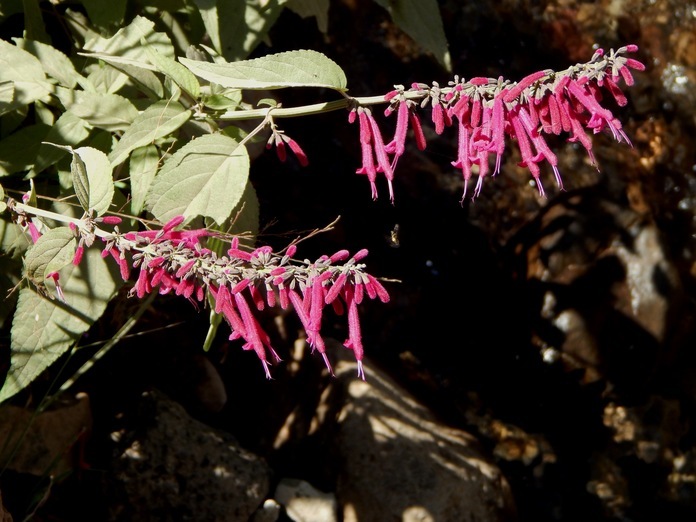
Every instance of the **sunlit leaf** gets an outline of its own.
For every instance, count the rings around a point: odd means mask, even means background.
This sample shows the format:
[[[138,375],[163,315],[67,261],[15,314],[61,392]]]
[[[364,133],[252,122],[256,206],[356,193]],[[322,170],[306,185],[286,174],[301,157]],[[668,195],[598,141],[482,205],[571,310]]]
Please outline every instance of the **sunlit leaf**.
[[[145,48],[148,60],[155,68],[168,77],[196,100],[200,95],[200,86],[196,77],[184,66],[168,56],[162,54],[152,47],[148,46]]]
[[[136,117],[132,124],[126,131],[109,156],[112,165],[116,166],[124,161],[132,150],[152,143],[157,139],[170,134],[175,131],[190,118],[191,112],[177,102],[170,102],[166,100],[160,100],[149,107]]]
[[[38,99],[46,98],[51,91],[51,85],[47,80],[41,63],[37,58],[28,52],[0,38],[0,82],[7,81],[15,82],[14,102],[18,105],[27,105]]]
[[[60,99],[68,111],[96,127],[111,131],[126,130],[140,113],[130,101],[123,97],[115,94],[97,93],[64,89],[58,88],[57,92]]]
[[[112,38],[104,38],[100,36],[95,36],[84,43],[83,50],[134,59],[144,59],[146,55],[145,47],[150,46],[166,56],[174,58],[174,50],[170,40],[166,34],[154,31],[154,23],[149,19],[137,15],[129,25],[121,29]],[[144,38],[145,44],[140,42]]]
[[[21,289],[12,325],[10,366],[4,385],[0,391],[0,401],[4,401],[24,388],[77,342],[80,338],[101,315],[121,284],[114,270],[114,265],[101,258],[99,249],[87,249],[79,267],[70,264],[60,272],[60,280],[66,303],[51,299],[38,293],[31,287]]]
[[[299,50],[280,53],[249,60],[223,64],[196,61],[183,58],[178,59],[197,76],[225,87],[243,89],[274,89],[288,87],[323,87],[338,90],[346,90],[347,82],[345,74],[337,64],[321,53],[309,50]]]
[[[39,42],[22,38],[13,38],[19,48],[23,49],[37,57],[41,64],[45,73],[59,81],[62,86],[73,88],[77,85],[77,79],[80,75],[78,74],[69,58],[55,47]]]
[[[224,223],[242,197],[247,182],[249,170],[249,158],[245,148],[232,139],[220,134],[209,134],[193,140],[179,150],[166,161],[153,183],[148,199],[148,205],[156,218],[164,223],[177,215],[183,215],[189,219],[198,216],[211,217],[216,223]]]
[[[59,271],[71,262],[75,252],[76,246],[75,236],[70,228],[65,226],[50,229],[38,239],[36,243],[29,249],[25,257],[25,272],[28,280],[37,286],[43,286],[48,274]]]
[[[133,215],[139,215],[143,209],[147,195],[157,172],[159,161],[159,154],[157,148],[153,145],[148,145],[134,149],[130,157],[129,168],[131,195],[131,211]]]
[[[114,195],[114,186],[112,174],[112,168],[107,156],[101,151],[91,147],[80,147],[74,151],[84,164],[89,182],[89,193],[87,209],[94,210],[96,215],[99,216],[103,214],[108,210]]]

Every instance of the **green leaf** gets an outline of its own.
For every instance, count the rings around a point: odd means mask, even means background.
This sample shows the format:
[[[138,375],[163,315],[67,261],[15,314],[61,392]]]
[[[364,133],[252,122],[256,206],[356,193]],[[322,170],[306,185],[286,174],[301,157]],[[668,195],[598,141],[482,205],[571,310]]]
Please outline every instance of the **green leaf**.
[[[112,38],[104,38],[100,36],[94,36],[84,43],[83,50],[138,60],[146,59],[146,47],[152,47],[165,56],[174,57],[174,49],[167,34],[154,31],[154,22],[141,16],[136,16],[131,24],[121,29]],[[145,43],[140,43],[143,38]]]
[[[42,124],[35,124],[23,128],[4,139],[0,143],[0,177],[5,176],[30,169],[34,163],[41,143],[49,131],[50,126]]]
[[[104,214],[109,208],[114,195],[114,185],[112,175],[112,168],[107,156],[101,151],[91,147],[81,147],[74,150],[73,162],[76,159],[75,154],[82,161],[85,168],[88,182],[88,196],[86,205],[83,203],[84,210],[94,210],[97,216]]]
[[[318,29],[324,34],[326,34],[328,30],[328,15],[330,0],[288,0],[285,6],[303,18],[314,16],[316,18]]]
[[[0,213],[4,213],[7,207],[7,205],[5,201],[5,196],[4,189],[1,184],[0,187]]]
[[[148,205],[156,218],[164,223],[177,215],[183,215],[189,220],[197,216],[209,217],[218,223],[223,223],[242,197],[247,182],[249,171],[249,158],[245,148],[232,139],[220,134],[209,134],[193,140],[179,150],[166,161],[154,182],[148,198]]]
[[[170,102],[166,100],[160,100],[146,109],[133,121],[109,156],[112,165],[116,166],[124,161],[132,150],[152,143],[159,138],[169,135],[183,125],[191,117],[191,112],[187,110],[177,102]]]
[[[4,81],[0,83],[0,116],[10,111],[14,110],[14,90],[15,92],[14,82],[10,81]]]
[[[82,5],[84,6],[93,25],[99,28],[108,30],[119,26],[122,24],[126,10],[127,0],[111,0],[107,1],[101,0],[81,0]]]
[[[269,0],[262,2],[255,0],[194,0],[202,19],[213,46],[217,53],[230,62],[245,59],[267,36],[268,32],[280,15],[287,0]]]
[[[130,157],[129,168],[131,195],[131,213],[136,216],[140,214],[143,209],[147,195],[157,172],[159,161],[159,154],[157,148],[153,145],[148,145],[134,149]]]
[[[239,62],[221,64],[196,61],[183,58],[178,59],[197,76],[225,87],[241,89],[274,89],[288,87],[323,87],[342,91],[346,90],[347,80],[344,72],[335,62],[319,52],[308,50],[299,50],[281,53]]]
[[[71,263],[60,273],[60,280],[67,303],[50,299],[38,293],[32,288],[24,288],[20,291],[18,304],[14,315],[11,333],[11,352],[10,367],[4,385],[0,391],[0,401],[4,401],[26,387],[63,354],[72,347],[101,315],[121,284],[114,270],[116,266],[107,265],[107,261],[101,258],[99,249],[87,249],[80,265],[75,268]]]
[[[50,129],[44,140],[52,144],[76,146],[89,137],[89,128],[87,123],[70,112],[64,112]],[[42,143],[39,148],[34,166],[30,175],[34,176],[50,166],[58,162],[65,154],[66,150],[55,147],[46,143]]]
[[[397,25],[427,51],[431,52],[448,71],[452,69],[448,45],[437,0],[374,0],[381,6],[387,10]]]
[[[0,39],[0,81],[13,81],[15,86],[14,101],[17,105],[27,105],[38,99],[43,99],[47,97],[53,88],[47,80],[42,66],[39,60],[30,53],[11,44],[4,40]]]
[[[110,131],[126,130],[139,114],[137,110],[129,100],[116,94],[96,93],[58,88],[57,93],[64,106],[76,116],[86,121],[93,126]]]
[[[50,39],[45,29],[44,22],[38,0],[22,0],[24,15],[24,33],[26,37],[32,40],[50,43]]]
[[[59,271],[72,262],[76,248],[75,235],[69,227],[58,227],[49,230],[39,238],[35,244],[28,251],[25,258],[25,271],[27,279],[38,287],[43,287],[48,274]]]
[[[196,77],[187,69],[182,65],[171,58],[162,54],[152,47],[146,46],[145,48],[148,60],[159,71],[167,76],[183,90],[197,100],[200,95],[200,86]]]
[[[34,55],[40,62],[46,74],[56,79],[62,85],[69,88],[74,88],[77,84],[77,79],[80,75],[75,69],[73,64],[67,56],[52,46],[39,42],[22,38],[13,38],[18,47]]]

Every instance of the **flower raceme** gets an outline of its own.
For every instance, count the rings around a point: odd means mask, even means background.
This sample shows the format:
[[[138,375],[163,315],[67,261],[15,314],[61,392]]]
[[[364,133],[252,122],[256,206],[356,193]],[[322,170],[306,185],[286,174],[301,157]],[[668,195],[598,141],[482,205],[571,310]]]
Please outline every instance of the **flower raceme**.
[[[269,247],[260,247],[250,252],[240,248],[238,238],[233,238],[225,255],[219,255],[204,246],[205,238],[215,234],[205,229],[189,230],[177,229],[185,218],[177,216],[158,230],[109,234],[105,236],[104,257],[112,256],[119,265],[123,280],[129,279],[132,268],[137,270],[136,283],[129,293],[140,298],[153,292],[180,295],[194,302],[203,302],[208,295],[216,313],[222,314],[232,330],[230,340],[241,339],[245,350],[253,350],[262,362],[266,376],[270,379],[269,358],[281,361],[254,312],[277,306],[294,310],[304,328],[309,345],[321,354],[328,369],[332,372],[320,331],[324,310],[330,305],[338,315],[347,315],[348,337],[344,345],[353,351],[358,364],[359,377],[365,379],[362,364],[363,354],[358,307],[365,297],[389,302],[389,295],[379,281],[366,272],[362,260],[368,253],[363,249],[352,256],[345,250],[311,261],[298,262],[292,259],[297,249],[292,244],[284,255],[274,254]]]
[[[457,77],[443,89],[436,82],[431,86],[414,82],[409,90],[400,85],[383,97],[389,104],[384,115],[396,114],[396,128],[393,139],[386,145],[371,109],[359,105],[355,99],[350,107],[349,122],[359,122],[362,165],[355,173],[368,175],[373,198],[377,198],[376,177],[381,172],[387,180],[390,197],[393,201],[393,176],[398,160],[404,154],[409,125],[412,130],[418,149],[423,150],[426,144],[418,113],[418,107],[431,106],[431,118],[437,134],[443,133],[446,128],[456,126],[458,134],[458,154],[452,165],[462,171],[464,182],[464,198],[473,175],[478,175],[473,197],[480,195],[484,178],[499,173],[507,137],[517,142],[521,157],[520,166],[526,167],[534,178],[540,194],[544,196],[540,164],[546,162],[550,165],[558,185],[563,188],[557,158],[547,144],[544,135],[570,134],[570,142],[578,142],[587,150],[592,164],[596,166],[589,130],[596,134],[608,129],[617,141],[630,143],[619,120],[601,104],[605,93],[609,93],[620,107],[628,103],[618,84],[621,80],[628,86],[634,84],[631,69],[641,71],[645,69],[643,63],[623,55],[638,51],[637,45],[629,45],[606,53],[599,48],[588,63],[578,64],[559,72],[545,70],[529,75],[516,83],[501,78],[474,77],[467,81]]]

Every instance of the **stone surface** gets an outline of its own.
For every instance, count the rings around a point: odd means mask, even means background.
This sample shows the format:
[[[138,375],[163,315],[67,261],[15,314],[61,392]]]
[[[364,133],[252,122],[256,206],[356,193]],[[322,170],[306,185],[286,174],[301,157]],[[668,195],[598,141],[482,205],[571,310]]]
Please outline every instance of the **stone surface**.
[[[247,521],[269,492],[270,469],[262,459],[242,449],[231,435],[214,429],[190,417],[182,407],[159,392],[153,391],[143,395],[137,423],[138,429],[120,435],[120,448],[115,465],[117,485],[124,497],[115,501],[114,519],[133,521],[144,520]]]
[[[284,506],[287,516],[294,522],[337,522],[337,507],[335,494],[320,491],[307,482],[302,480],[286,478],[281,480],[276,489],[274,497],[277,502]]]
[[[429,411],[391,379],[371,365],[367,365],[367,381],[356,379],[357,368],[355,363],[347,359],[346,350],[339,346],[334,353],[341,359],[336,368],[336,380],[330,383],[326,393],[343,396],[343,405],[338,415],[338,430],[335,450],[339,461],[337,496],[344,522],[399,520],[414,522],[454,520],[464,522],[494,522],[511,519],[514,509],[507,483],[497,466],[478,448],[475,439],[463,431],[449,427],[437,421]]]

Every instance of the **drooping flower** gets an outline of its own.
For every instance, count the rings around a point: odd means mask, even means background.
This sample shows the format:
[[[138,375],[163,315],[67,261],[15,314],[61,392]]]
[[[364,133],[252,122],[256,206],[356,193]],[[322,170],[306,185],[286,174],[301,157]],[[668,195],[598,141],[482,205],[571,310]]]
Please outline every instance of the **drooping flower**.
[[[603,92],[608,92],[620,107],[628,103],[618,84],[622,81],[630,87],[634,82],[631,70],[645,70],[643,63],[623,55],[638,51],[637,45],[629,45],[606,53],[599,48],[588,63],[575,65],[563,71],[542,70],[529,75],[518,82],[511,82],[502,78],[474,77],[467,81],[458,77],[442,89],[435,81],[431,86],[414,82],[408,90],[399,85],[383,97],[390,104],[385,114],[397,113],[396,129],[393,140],[384,148],[391,162],[388,178],[390,185],[398,159],[404,154],[409,121],[419,150],[425,149],[425,141],[416,109],[429,105],[436,134],[440,134],[453,125],[458,131],[457,159],[451,164],[462,172],[465,198],[469,182],[474,175],[478,178],[473,196],[480,195],[483,181],[491,172],[491,156],[496,155],[492,175],[499,174],[507,138],[516,142],[521,156],[520,166],[526,167],[534,178],[540,193],[544,195],[541,165],[548,162],[559,187],[563,189],[557,158],[548,145],[544,135],[568,133],[570,141],[579,143],[587,150],[591,163],[596,166],[589,130],[594,134],[608,131],[616,141],[630,143],[621,123],[603,103]],[[357,173],[368,174],[374,199],[376,193],[374,182],[376,175],[387,161],[380,157],[381,150],[373,138],[380,131],[368,108],[353,105],[348,121],[354,121],[356,112],[367,114],[360,119],[363,166]]]
[[[271,377],[269,366],[271,360],[278,362],[280,358],[254,312],[279,305],[285,309],[293,309],[304,327],[309,345],[321,355],[330,373],[332,371],[321,333],[322,322],[327,305],[340,314],[347,310],[349,338],[345,346],[352,349],[359,364],[360,377],[364,378],[362,367],[363,352],[357,306],[364,286],[369,298],[389,302],[389,294],[373,276],[365,272],[365,266],[361,261],[368,252],[363,249],[352,256],[343,249],[330,256],[323,256],[313,262],[292,260],[296,248],[293,244],[284,255],[275,254],[266,246],[250,251],[241,249],[238,238],[232,238],[227,252],[221,256],[205,247],[205,241],[212,233],[206,229],[186,230],[177,228],[183,223],[183,216],[172,218],[161,229],[122,233],[100,234],[105,243],[102,255],[113,258],[119,265],[124,280],[128,280],[132,269],[138,271],[130,295],[141,298],[153,292],[183,296],[193,302],[205,302],[208,295],[216,313],[222,314],[231,329],[230,340],[242,339],[244,350],[253,350],[261,362],[267,377]],[[78,234],[87,228],[77,228]]]

